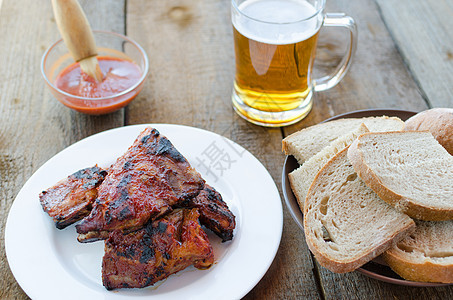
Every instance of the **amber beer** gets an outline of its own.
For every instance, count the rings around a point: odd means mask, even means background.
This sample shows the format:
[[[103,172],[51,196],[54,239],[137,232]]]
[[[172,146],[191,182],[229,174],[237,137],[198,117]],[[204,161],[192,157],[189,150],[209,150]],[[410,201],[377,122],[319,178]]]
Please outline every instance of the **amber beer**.
[[[238,93],[246,104],[259,110],[268,111],[284,111],[297,108],[310,92],[311,88],[311,75],[315,52],[318,33],[305,40],[291,44],[278,45],[263,43],[247,38],[234,28],[234,36],[236,43],[235,51],[238,57],[236,64],[235,88]]]
[[[254,112],[284,112],[304,107],[308,112],[311,108],[312,84],[312,70],[315,56],[318,33],[321,23],[316,17],[316,11],[312,5],[303,0],[247,0],[239,4],[240,11],[251,19],[247,19],[243,16],[233,17],[236,69],[233,97],[233,103],[236,109],[247,118],[255,119],[260,118]],[[257,122],[287,122],[280,119],[283,115],[279,115],[275,120],[263,120]],[[315,16],[310,20],[300,23],[296,21]]]

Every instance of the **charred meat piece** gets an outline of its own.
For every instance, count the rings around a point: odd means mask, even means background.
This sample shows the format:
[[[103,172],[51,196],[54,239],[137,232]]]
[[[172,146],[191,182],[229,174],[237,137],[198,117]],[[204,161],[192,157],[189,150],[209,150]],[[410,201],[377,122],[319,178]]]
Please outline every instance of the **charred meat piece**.
[[[98,197],[89,216],[82,220],[76,227],[79,234],[78,241],[87,242],[108,238],[109,232],[120,230],[125,233],[139,229],[149,221],[157,218],[169,212],[175,204],[197,196],[204,186],[204,181],[198,172],[193,169],[183,155],[179,153],[167,138],[163,136],[155,129],[146,128],[137,138],[131,147],[110,167],[109,172],[104,181],[98,188]]]
[[[109,290],[120,288],[139,288],[149,286],[191,265],[201,269],[209,268],[214,262],[213,250],[206,234],[201,227],[198,220],[199,214],[196,209],[176,209],[164,217],[149,223],[141,230],[124,235],[121,231],[112,232],[105,243],[105,253],[102,264],[102,278],[104,286]]]
[[[200,223],[205,226],[221,238],[223,242],[233,239],[233,231],[235,227],[235,217],[223,200],[221,195],[212,187],[206,184],[204,188],[197,197],[191,199],[184,204],[188,207],[198,208],[200,215]]]
[[[73,223],[78,221],[86,216],[90,213],[93,203],[97,196],[97,187],[103,182],[107,172],[96,166],[80,170],[62,180],[52,187],[42,192],[39,196],[40,202],[44,211],[52,217],[58,229],[62,229]]]

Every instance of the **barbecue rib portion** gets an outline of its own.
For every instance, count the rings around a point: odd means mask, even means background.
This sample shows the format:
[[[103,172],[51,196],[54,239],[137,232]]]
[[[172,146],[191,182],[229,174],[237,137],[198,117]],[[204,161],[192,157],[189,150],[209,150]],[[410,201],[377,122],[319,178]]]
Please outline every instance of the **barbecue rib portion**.
[[[102,278],[104,286],[108,289],[146,287],[192,265],[200,269],[210,268],[214,261],[214,255],[212,247],[201,225],[211,230],[225,241],[232,240],[235,226],[235,217],[217,191],[203,180],[200,175],[175,148],[168,139],[152,128],[146,128],[137,138],[129,149],[108,169],[108,173],[97,166],[78,171],[40,194],[40,201],[43,208],[55,221],[57,228],[63,228],[77,221],[82,220],[76,227],[79,242],[89,242],[105,238],[105,253],[102,264]]]
[[[176,209],[161,219],[148,223],[143,229],[125,235],[120,231],[112,232],[105,242],[105,253],[102,264],[102,278],[104,286],[109,290],[120,288],[139,288],[148,286],[192,265],[201,270],[210,267],[214,261],[213,251],[206,234],[201,227],[198,221],[199,214],[197,209]]]
[[[98,188],[98,195],[90,215],[81,221],[76,227],[79,234],[78,241],[87,242],[107,238],[110,232],[117,230],[127,233],[138,229],[145,225],[149,220],[153,220],[167,213],[172,210],[172,206],[197,196],[199,192],[204,186],[204,181],[196,170],[192,168],[186,159],[171,143],[166,137],[162,136],[156,129],[146,128],[137,138],[131,147],[109,168],[109,172],[104,181]]]
[[[219,193],[212,187],[205,183],[204,189],[195,197],[187,201],[184,206],[188,207],[197,208],[200,214],[200,223],[205,226],[221,238],[223,242],[231,240],[233,237],[233,231],[235,227],[235,217],[223,200],[221,194]]]
[[[97,188],[102,182],[107,172],[96,166],[79,170],[56,184],[52,187],[42,192],[39,196],[40,202],[45,212],[49,214],[53,219],[57,228],[62,229],[74,223],[88,215],[91,211],[92,205],[97,196]]]

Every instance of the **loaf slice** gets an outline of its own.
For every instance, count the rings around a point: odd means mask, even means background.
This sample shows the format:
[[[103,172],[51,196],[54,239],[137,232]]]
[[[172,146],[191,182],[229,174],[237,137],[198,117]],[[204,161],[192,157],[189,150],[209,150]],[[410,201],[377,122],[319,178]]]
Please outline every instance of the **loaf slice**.
[[[301,211],[304,212],[304,203],[309,188],[319,171],[333,156],[348,146],[360,135],[369,131],[367,127],[362,122],[357,129],[338,138],[315,155],[310,158],[301,166],[292,172],[288,174],[288,176],[292,190],[298,202]]]
[[[384,259],[395,272],[405,279],[413,281],[432,282],[449,283],[453,283],[453,221],[416,221],[416,231],[383,254]]]
[[[405,125],[404,130],[409,131],[429,131],[444,148],[453,156],[453,108],[433,108],[428,110],[422,111],[405,121]]]
[[[394,117],[380,116],[382,117],[348,118],[321,123],[305,128],[286,137],[282,142],[282,148],[286,155],[293,155],[300,164],[301,164],[312,156],[319,152],[337,138],[353,131],[363,122],[371,132],[392,131],[402,130],[404,127],[404,123],[401,119]]]
[[[305,203],[304,226],[305,235],[308,246],[320,264],[333,272],[341,273],[353,271],[384,252],[411,232],[415,225],[414,221],[406,215],[396,210],[378,197],[371,189],[367,187],[357,175],[347,158],[347,147],[333,157],[318,173],[308,192]]]
[[[368,133],[361,135],[349,148],[348,157],[355,170],[365,183],[372,189],[384,200],[399,210],[414,218],[428,221],[433,220],[446,220],[453,219],[453,158],[435,139],[429,132],[405,131],[404,132]]]

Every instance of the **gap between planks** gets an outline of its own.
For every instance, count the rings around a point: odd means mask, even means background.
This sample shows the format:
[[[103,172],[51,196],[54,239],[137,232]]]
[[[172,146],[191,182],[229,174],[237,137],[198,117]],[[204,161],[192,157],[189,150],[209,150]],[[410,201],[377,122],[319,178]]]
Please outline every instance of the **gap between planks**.
[[[390,30],[389,25],[384,17],[381,7],[377,1],[376,4],[378,11],[383,23],[389,34],[389,35],[393,42],[398,53],[402,59],[403,62],[408,74],[415,83],[420,94],[428,109],[433,107],[427,95],[423,89],[421,85],[421,83],[415,75],[410,66],[408,59],[404,54],[393,34],[391,28]]]

